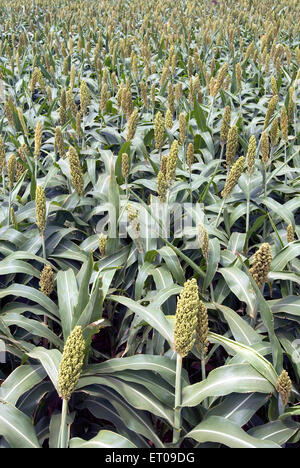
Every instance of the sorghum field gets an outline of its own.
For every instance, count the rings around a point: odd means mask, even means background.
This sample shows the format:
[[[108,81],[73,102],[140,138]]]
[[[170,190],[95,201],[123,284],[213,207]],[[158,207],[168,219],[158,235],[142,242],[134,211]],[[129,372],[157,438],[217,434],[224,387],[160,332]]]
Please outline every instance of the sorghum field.
[[[0,448],[300,448],[300,123],[300,18],[298,0],[54,0],[0,0],[0,360]]]

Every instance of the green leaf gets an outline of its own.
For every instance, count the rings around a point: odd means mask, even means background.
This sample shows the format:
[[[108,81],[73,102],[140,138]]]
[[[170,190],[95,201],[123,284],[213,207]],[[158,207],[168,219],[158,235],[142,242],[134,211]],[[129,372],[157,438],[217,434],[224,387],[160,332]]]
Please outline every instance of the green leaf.
[[[124,437],[111,431],[105,430],[101,430],[97,436],[93,438],[88,441],[78,438],[74,438],[70,440],[70,445],[69,443],[70,448],[75,448],[80,449],[87,448],[85,449],[98,448],[122,449],[129,448],[137,448],[134,444]]]
[[[86,377],[82,376],[79,380],[79,382],[76,388],[79,390],[91,385],[98,384],[108,386],[116,391],[129,403],[135,408],[148,411],[165,420],[172,426],[173,424],[173,411],[166,407],[143,386],[138,384],[132,383],[129,384],[115,377],[106,375],[102,377],[98,376]]]
[[[78,288],[76,278],[73,270],[71,269],[65,271],[60,271],[57,275],[57,286],[59,309],[60,315],[63,332],[65,341],[71,333],[75,307],[78,301]]]
[[[22,273],[38,278],[40,278],[40,271],[31,266],[29,263],[26,263],[20,260],[10,260],[6,258],[6,259],[0,262],[0,267],[1,275],[5,275],[12,274]]]
[[[242,427],[250,420],[253,416],[269,399],[269,395],[262,394],[258,393],[242,394],[233,393],[225,397],[223,401],[217,405],[212,407],[207,413],[207,417],[214,416],[219,416],[228,419]]]
[[[48,350],[42,347],[36,347],[35,349],[27,354],[30,358],[34,359],[39,360],[47,373],[53,384],[57,391],[58,389],[58,380],[59,366],[61,361],[62,355],[58,350]]]
[[[236,267],[229,267],[227,268],[223,268],[218,271],[223,275],[223,276],[227,284],[232,291],[241,301],[246,303],[249,309],[250,316],[252,316],[254,312],[255,296],[252,291],[251,284],[249,279],[245,273]]]
[[[3,315],[3,319],[4,323],[8,326],[17,326],[26,330],[30,333],[38,337],[47,339],[51,343],[55,345],[56,347],[61,348],[63,347],[63,343],[57,335],[45,325],[39,321],[35,320],[29,319],[18,313],[10,312]]]
[[[145,321],[160,333],[169,343],[172,348],[173,346],[173,332],[171,327],[161,310],[153,309],[149,306],[150,307],[145,307],[136,302],[131,299],[125,297],[117,296],[110,296],[109,298],[114,301],[124,305],[131,311],[138,315],[141,319]]]
[[[184,437],[188,438],[192,438],[200,443],[211,442],[216,442],[231,448],[280,448],[280,446],[273,442],[269,441],[260,441],[260,440],[250,436],[237,425],[227,419],[215,416],[211,416],[198,425]]]
[[[215,275],[220,259],[220,245],[219,240],[215,238],[209,241],[209,253],[207,265],[207,270],[206,275],[204,281],[204,289],[208,289],[207,288],[211,283]]]
[[[111,359],[99,364],[92,364],[85,370],[83,375],[102,374],[107,374],[119,372],[125,370],[150,370],[162,376],[165,380],[173,385],[175,384],[176,372],[176,361],[162,356],[140,355],[128,357]]]
[[[56,317],[59,317],[58,309],[55,303],[40,291],[31,287],[20,284],[15,283],[7,288],[0,290],[0,299],[11,295],[18,297],[20,297],[31,300],[37,303],[51,313]]]
[[[99,320],[102,316],[102,312],[103,296],[101,288],[101,277],[98,276],[95,281],[92,293],[88,302],[85,308],[79,318],[77,319],[76,324],[81,326],[84,328],[90,324]],[[75,327],[75,321],[74,324]]]
[[[188,386],[183,389],[182,406],[196,406],[209,397],[216,397],[230,394],[231,393],[252,393],[256,392],[261,393],[272,393],[274,389],[268,380],[265,378],[249,364],[236,364],[223,366],[212,371],[209,375],[207,379],[201,382]]]
[[[148,414],[148,413],[138,410],[129,404],[111,388],[107,387],[102,387],[96,386],[97,390],[92,390],[88,389],[88,393],[96,397],[98,402],[99,397],[104,398],[110,403],[112,404],[128,428],[137,433],[141,434],[154,443],[156,447],[164,448],[164,445],[159,438]]]
[[[266,359],[258,352],[254,349],[246,345],[229,339],[224,336],[221,336],[214,333],[210,332],[208,337],[211,342],[220,344],[226,348],[227,347],[235,353],[239,354],[245,361],[249,363],[263,376],[276,388],[278,376],[272,364]]]
[[[42,366],[36,366],[24,365],[16,368],[8,377],[2,384],[0,390],[0,398],[13,405],[15,405],[20,397],[25,393],[30,390],[39,383],[45,378],[46,374]]]
[[[300,241],[296,241],[288,245],[281,250],[273,259],[271,265],[271,270],[274,271],[282,271],[290,261],[300,256]]]
[[[0,434],[5,437],[11,448],[40,448],[34,428],[28,416],[24,414],[16,408],[8,403],[4,401],[0,401]]]
[[[75,310],[74,316],[79,317],[88,303],[89,301],[89,286],[91,277],[93,270],[93,258],[90,254],[87,261],[83,263],[80,271],[78,272],[77,279],[79,285],[78,298]]]
[[[223,313],[224,317],[228,324],[235,339],[239,342],[250,346],[255,343],[263,341],[261,337],[246,321],[230,308],[216,303],[213,304]]]
[[[261,425],[257,427],[251,428],[248,433],[252,436],[265,441],[272,441],[280,445],[284,444],[299,431],[300,427],[299,423],[296,423],[292,421],[274,421],[269,423]]]

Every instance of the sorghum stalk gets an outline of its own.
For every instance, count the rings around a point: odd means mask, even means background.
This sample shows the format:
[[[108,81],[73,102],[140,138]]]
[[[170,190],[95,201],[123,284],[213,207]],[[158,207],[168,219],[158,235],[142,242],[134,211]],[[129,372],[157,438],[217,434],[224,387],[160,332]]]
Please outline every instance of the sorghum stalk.
[[[287,149],[286,147],[288,139],[288,132],[289,134],[288,128],[289,124],[288,123],[288,114],[285,106],[284,105],[281,112],[280,121],[280,125],[282,133],[282,137],[284,141],[284,162],[286,166],[287,156]],[[286,185],[287,181],[287,175],[285,172],[285,178],[284,176],[285,183]]]
[[[264,196],[265,198],[267,194],[267,166],[270,155],[270,149],[269,138],[268,133],[264,131],[262,134],[261,139],[261,150],[262,154],[263,170],[262,174],[263,178]],[[263,236],[265,239],[266,229],[266,220],[264,221],[263,232]]]
[[[190,202],[192,203],[193,196],[192,189],[192,165],[194,161],[195,156],[194,155],[194,147],[193,143],[189,143],[188,147],[187,148],[187,163],[189,171],[189,176],[190,194]]]
[[[11,194],[15,179],[16,166],[17,164],[16,158],[14,154],[13,154],[9,157],[7,165],[8,175],[8,183],[9,195],[8,214],[8,227],[10,223],[11,211]]]
[[[247,236],[249,229],[250,207],[250,194],[251,180],[251,176],[254,170],[255,164],[256,150],[257,152],[256,140],[254,135],[252,135],[249,142],[248,150],[247,154],[248,172],[247,196],[246,215],[246,239],[245,248],[247,251],[248,245],[248,241]]]
[[[0,135],[0,168],[2,172],[2,176],[3,194],[5,191],[5,167],[6,163],[5,148],[5,144],[3,139]]]

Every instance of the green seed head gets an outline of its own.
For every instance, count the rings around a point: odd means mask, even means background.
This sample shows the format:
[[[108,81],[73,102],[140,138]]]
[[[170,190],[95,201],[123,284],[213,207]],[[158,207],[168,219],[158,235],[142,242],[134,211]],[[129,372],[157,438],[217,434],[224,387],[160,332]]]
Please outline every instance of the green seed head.
[[[251,174],[252,174],[254,170],[256,153],[257,148],[255,136],[253,135],[252,135],[249,142],[248,150],[247,155],[248,169],[248,173]]]
[[[270,153],[270,149],[269,138],[267,132],[264,132],[262,133],[261,142],[262,161],[265,166],[266,166],[268,162]]]
[[[187,164],[189,168],[189,171],[191,171],[192,164],[194,163],[195,158],[194,151],[194,147],[193,143],[189,143],[187,150]]]
[[[157,112],[157,113],[154,120],[154,136],[156,149],[159,150],[162,148],[164,140],[164,136],[165,128],[163,118],[161,112]]]
[[[138,114],[138,110],[136,107],[133,112],[131,114],[128,121],[128,126],[126,140],[129,141],[133,139],[135,135],[136,130],[139,116]]]
[[[222,87],[224,83],[228,70],[228,63],[225,63],[221,68],[219,71],[216,81],[212,89],[212,96],[215,97],[218,93],[219,91]]]
[[[62,132],[60,127],[56,127],[55,132],[55,136],[54,143],[55,151],[58,151],[60,157],[64,159],[66,157],[66,153],[64,141]]]
[[[278,96],[276,93],[276,95],[272,97],[268,105],[264,123],[264,130],[266,129],[273,115],[278,102]]]
[[[172,184],[171,183],[174,179],[175,181],[177,163],[178,157],[178,141],[176,140],[175,139],[171,147],[169,155],[167,159],[166,172],[166,180],[168,184]]]
[[[40,150],[42,142],[42,125],[40,121],[38,121],[38,122],[35,129],[35,138],[34,142],[35,146],[34,151],[34,156],[37,160],[40,154]]]
[[[272,259],[272,255],[270,245],[264,242],[254,255],[253,262],[250,272],[258,286],[261,287],[267,282],[268,275],[270,271]]]
[[[236,65],[236,78],[238,90],[239,94],[240,93],[242,89],[242,70],[241,65],[242,64],[238,63]]]
[[[294,242],[295,239],[293,226],[290,223],[287,227],[287,242],[289,243]]]
[[[128,178],[129,174],[130,166],[129,161],[129,157],[127,153],[123,153],[122,156],[122,177],[126,179]]]
[[[80,87],[80,104],[81,110],[83,114],[86,114],[91,101],[91,98],[89,89],[85,81],[86,80],[82,80]]]
[[[3,139],[1,135],[0,138],[0,170],[3,170],[5,168],[6,164],[5,144]]]
[[[102,257],[104,257],[106,253],[106,248],[108,240],[108,237],[102,233],[101,233],[99,237],[99,250],[101,254]]]
[[[231,169],[227,177],[224,189],[221,193],[222,198],[227,198],[232,192],[238,181],[238,180],[242,173],[244,169],[245,161],[245,159],[242,155],[235,163]]]
[[[220,141],[222,145],[226,144],[230,127],[231,114],[231,110],[230,106],[226,106],[224,113],[223,120],[222,118],[222,123],[220,135]]]
[[[196,330],[196,347],[201,357],[201,359],[205,359],[207,353],[209,341],[208,343],[208,335],[209,331],[208,318],[207,309],[204,303],[200,299],[199,301],[198,320]]]
[[[74,147],[70,146],[68,154],[68,157],[70,169],[72,184],[76,191],[80,197],[83,193],[83,189],[84,187],[82,171],[78,154]]]
[[[58,379],[58,391],[61,398],[68,401],[76,387],[82,370],[86,345],[84,340],[81,326],[76,326],[73,330],[68,338],[64,347],[63,354],[59,370]]]
[[[292,382],[288,374],[284,369],[283,371],[278,378],[277,385],[277,390],[280,395],[281,396],[284,407],[288,404],[291,395],[292,387]]]
[[[209,239],[208,234],[206,229],[202,223],[201,222],[198,226],[198,238],[200,247],[202,251],[203,255],[207,262],[208,259],[209,249]]]
[[[16,158],[14,154],[12,154],[9,158],[7,163],[8,177],[8,188],[11,190],[13,187],[15,179],[16,168],[17,162]]]
[[[272,74],[271,81],[271,86],[272,92],[274,96],[278,95],[278,91],[277,82],[274,76]]]
[[[175,320],[175,328],[174,332],[175,344],[175,351],[183,357],[186,356],[193,346],[195,341],[194,336],[198,321],[199,301],[198,285],[196,279],[191,279],[186,282],[178,300],[177,304]]]
[[[78,109],[77,105],[76,105],[73,97],[72,88],[69,88],[66,94],[66,102],[67,108],[72,115],[74,117],[75,117],[78,111]]]
[[[166,200],[166,195],[168,186],[164,173],[161,171],[159,171],[157,178],[157,192],[160,200],[163,204]]]
[[[173,125],[173,119],[172,114],[169,108],[168,109],[166,113],[165,120],[165,124],[166,128],[167,128],[171,129]]]
[[[44,190],[42,186],[38,185],[36,189],[36,223],[40,232],[42,233],[45,231],[46,223],[46,199]]]
[[[234,161],[238,146],[238,131],[236,126],[232,126],[229,131],[228,134],[227,140],[226,155],[226,163],[228,167],[231,167]]]
[[[279,141],[280,133],[278,119],[277,117],[273,119],[272,125],[270,131],[270,136],[271,144],[273,147],[277,146],[277,145]]]
[[[39,285],[40,287],[40,291],[47,296],[50,296],[54,289],[54,273],[50,265],[46,265],[43,269],[41,273]]]

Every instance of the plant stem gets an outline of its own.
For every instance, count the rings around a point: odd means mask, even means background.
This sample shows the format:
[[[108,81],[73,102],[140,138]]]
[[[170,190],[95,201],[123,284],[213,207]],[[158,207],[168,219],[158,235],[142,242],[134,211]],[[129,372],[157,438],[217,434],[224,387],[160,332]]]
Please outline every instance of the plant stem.
[[[189,177],[190,193],[190,203],[194,202],[193,201],[192,185],[192,172],[190,167],[189,173]]]
[[[46,261],[47,258],[46,256],[46,252],[45,241],[44,232],[41,232],[41,237],[43,253],[43,257]],[[45,338],[43,338],[43,346],[46,348],[48,348],[48,344],[49,344],[48,340]],[[43,322],[46,327],[48,326],[48,319],[46,315],[44,315],[44,322]]]
[[[247,235],[249,230],[249,226],[250,208],[250,189],[251,177],[249,173],[248,180],[248,187],[247,196],[246,215],[246,237],[245,252],[247,252],[248,248],[248,240]]]
[[[37,158],[35,158],[35,182],[37,185]]]
[[[227,199],[224,198],[221,205],[217,218],[215,225],[215,228],[219,227],[218,226],[218,225],[220,218],[221,215],[225,204],[225,200]]]
[[[287,160],[287,151],[286,142],[284,145],[284,163],[286,166]],[[284,177],[285,185],[287,182],[287,174],[286,172]]]
[[[11,191],[9,188],[9,193],[8,208],[8,217],[7,226],[11,225],[10,224],[11,212]]]
[[[202,376],[202,380],[203,382],[206,378],[206,374],[205,361],[206,363],[205,358],[202,358],[201,361],[201,368]]]
[[[2,180],[3,190],[3,194],[5,194],[5,177],[4,168],[2,171]]]
[[[263,172],[263,178],[264,194],[264,198],[266,198],[267,190],[266,173],[266,168],[264,165]],[[263,231],[263,238],[265,241],[266,233],[266,220],[264,220]]]
[[[46,252],[45,241],[44,232],[42,232],[41,235],[42,246],[43,252],[43,257],[46,261],[47,258],[46,256]]]
[[[181,426],[181,407],[180,409],[181,401],[181,384],[182,362],[182,356],[178,353],[177,352],[176,372],[175,395],[174,421],[173,438],[173,444],[177,444],[179,440],[180,436]]]
[[[209,126],[210,122],[213,109],[214,105],[215,98],[212,99],[212,100],[210,109],[207,121],[207,126]]]
[[[67,416],[68,405],[68,401],[64,399],[63,400],[62,407],[61,420],[60,431],[59,435],[58,448],[67,448],[68,446],[67,426],[66,418]]]

